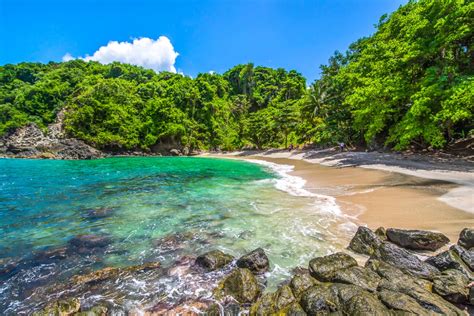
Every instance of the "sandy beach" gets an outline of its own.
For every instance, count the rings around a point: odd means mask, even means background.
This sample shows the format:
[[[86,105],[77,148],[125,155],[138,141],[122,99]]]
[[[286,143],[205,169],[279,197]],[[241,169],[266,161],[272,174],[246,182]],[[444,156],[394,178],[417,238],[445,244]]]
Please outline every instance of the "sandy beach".
[[[305,188],[311,192],[335,197],[340,208],[358,224],[367,226],[374,229],[380,226],[413,229],[422,229],[438,231],[444,233],[453,241],[457,240],[460,231],[465,227],[474,227],[474,164],[470,161],[437,158],[418,156],[406,157],[395,154],[352,152],[339,153],[334,151],[272,151],[260,152],[236,152],[211,156],[244,159],[255,159],[295,166],[291,174],[306,179]]]

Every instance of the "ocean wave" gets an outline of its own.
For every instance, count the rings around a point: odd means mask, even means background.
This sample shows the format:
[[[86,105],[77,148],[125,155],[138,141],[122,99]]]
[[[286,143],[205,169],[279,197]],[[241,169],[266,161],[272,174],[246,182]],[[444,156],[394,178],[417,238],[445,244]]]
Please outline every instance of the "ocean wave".
[[[274,173],[278,175],[278,178],[264,181],[271,181],[278,190],[286,192],[291,195],[305,197],[315,197],[319,210],[338,215],[342,214],[341,210],[334,197],[326,195],[311,192],[305,189],[306,180],[300,177],[288,174],[294,170],[294,166],[292,165],[281,164],[255,159],[248,159],[247,161],[264,166],[265,167]]]

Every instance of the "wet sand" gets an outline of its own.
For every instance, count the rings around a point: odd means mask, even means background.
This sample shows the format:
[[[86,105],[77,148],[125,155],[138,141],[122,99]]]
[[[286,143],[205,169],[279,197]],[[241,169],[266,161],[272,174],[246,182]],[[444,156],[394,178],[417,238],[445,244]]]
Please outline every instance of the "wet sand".
[[[232,155],[212,155],[218,157],[225,157],[241,159],[256,159],[281,164],[293,165],[294,169],[291,175],[298,176],[306,180],[305,188],[311,192],[336,197],[337,202],[343,211],[358,225],[365,225],[373,229],[382,226],[386,228],[424,229],[442,232],[448,236],[452,242],[456,242],[460,231],[466,227],[474,227],[474,214],[470,212],[453,207],[444,202],[441,197],[454,189],[459,188],[459,184],[441,180],[418,177],[412,175],[389,171],[347,166],[342,167],[326,166],[320,164],[299,159],[290,159],[282,157],[256,156],[238,156]],[[472,201],[472,197],[464,196],[464,202]]]

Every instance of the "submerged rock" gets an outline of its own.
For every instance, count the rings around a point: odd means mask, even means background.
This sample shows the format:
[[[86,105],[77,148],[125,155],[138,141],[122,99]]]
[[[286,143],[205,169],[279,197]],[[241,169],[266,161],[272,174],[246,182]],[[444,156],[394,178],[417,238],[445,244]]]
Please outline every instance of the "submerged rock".
[[[269,269],[269,260],[267,256],[262,248],[258,248],[243,256],[237,260],[237,266],[241,268],[246,268],[254,273],[259,274],[267,272]]]
[[[101,219],[112,216],[115,211],[115,209],[114,208],[106,207],[100,207],[98,208],[90,209],[86,210],[85,215],[84,217],[90,220],[96,220]]]
[[[207,271],[211,271],[219,269],[225,266],[233,261],[234,257],[230,255],[226,254],[219,250],[212,250],[197,257],[195,263],[199,266],[207,270]]]
[[[472,228],[464,228],[461,232],[459,237],[458,244],[459,245],[466,249],[474,248],[474,229]]]
[[[360,226],[359,227],[355,235],[351,240],[348,248],[352,250],[357,253],[368,255],[372,255],[382,242],[378,236],[373,231],[366,227]]]
[[[56,301],[47,305],[42,311],[34,312],[33,315],[36,316],[48,316],[53,315],[64,316],[75,315],[80,309],[80,303],[79,299],[71,298],[72,299],[62,300]]]
[[[467,277],[457,270],[446,270],[439,275],[434,278],[433,283],[433,291],[448,301],[455,303],[467,303],[469,299],[469,290],[468,288],[469,280]]]
[[[191,232],[179,232],[175,233],[169,234],[161,238],[153,240],[152,245],[157,249],[159,253],[167,253],[172,252],[183,249],[185,247],[185,243],[195,239],[196,236]]]
[[[388,240],[404,248],[415,250],[427,250],[434,251],[449,243],[449,239],[445,235],[441,233],[428,231],[418,230],[404,230],[400,229],[388,228],[386,233]]]
[[[103,248],[107,246],[111,243],[111,239],[109,237],[97,235],[89,234],[86,234],[82,235],[78,235],[70,240],[68,242],[70,246],[79,250],[83,250],[87,251],[87,249]]]
[[[394,266],[399,267],[403,271],[411,275],[431,280],[439,272],[437,268],[420,260],[417,256],[411,253],[406,250],[388,242],[382,242],[382,243],[375,253],[370,257],[373,259],[378,259]]]
[[[68,249],[67,247],[60,247],[58,248],[51,248],[36,252],[34,255],[34,261],[41,263],[49,262],[49,261],[66,259],[68,255],[67,253]]]
[[[227,276],[221,281],[215,291],[215,295],[218,299],[222,298],[226,296],[231,296],[236,300],[241,303],[251,303],[255,301],[258,297],[260,295],[261,291],[256,278],[249,269],[236,268]]]
[[[370,292],[375,292],[381,279],[379,275],[369,269],[357,266],[354,266],[349,268],[336,271],[334,276],[331,281],[333,282],[351,284],[358,286]]]
[[[334,277],[337,270],[348,268],[353,266],[357,266],[357,261],[350,256],[342,252],[338,252],[324,257],[320,257],[312,259],[309,263],[309,269],[310,275],[320,281],[325,282],[331,281]]]
[[[110,279],[116,278],[121,275],[124,275],[132,273],[140,273],[156,269],[161,268],[161,264],[158,262],[149,262],[141,265],[132,266],[123,268],[109,267],[104,268],[100,270],[87,274],[83,275],[77,275],[71,278],[72,283],[76,284],[97,283]]]

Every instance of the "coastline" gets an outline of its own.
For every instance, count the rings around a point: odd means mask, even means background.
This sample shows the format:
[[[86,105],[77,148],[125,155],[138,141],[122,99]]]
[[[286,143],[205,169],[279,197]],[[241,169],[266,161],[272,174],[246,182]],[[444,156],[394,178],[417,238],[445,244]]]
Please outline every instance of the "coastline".
[[[402,157],[392,154],[353,152],[340,153],[328,150],[320,151],[271,151],[236,152],[221,154],[202,154],[201,156],[250,160],[256,159],[273,163],[294,166],[289,175],[300,177],[306,181],[304,189],[312,193],[326,195],[335,198],[343,213],[358,225],[366,225],[375,230],[378,226],[411,229],[421,229],[438,231],[447,235],[452,241],[456,240],[460,230],[464,227],[474,227],[474,164],[465,161],[445,162],[441,160],[434,160],[429,157]]]

